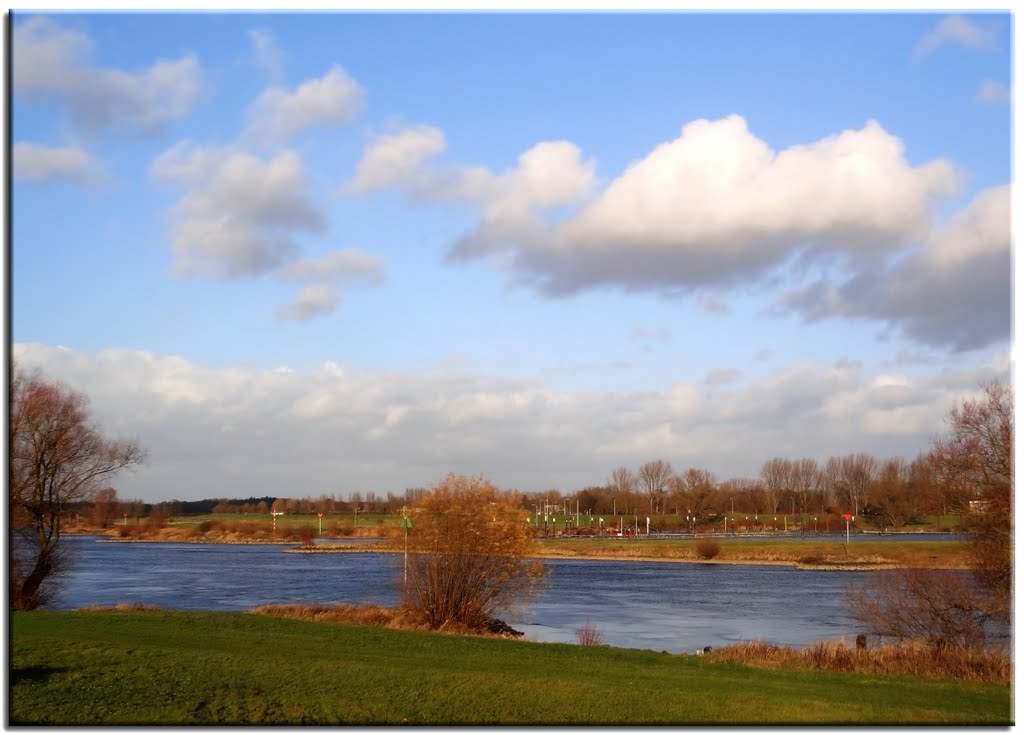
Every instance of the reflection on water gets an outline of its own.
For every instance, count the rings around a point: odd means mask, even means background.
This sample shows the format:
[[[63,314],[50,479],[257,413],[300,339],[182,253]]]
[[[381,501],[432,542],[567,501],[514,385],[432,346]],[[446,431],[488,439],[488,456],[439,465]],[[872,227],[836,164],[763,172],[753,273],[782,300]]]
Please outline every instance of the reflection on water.
[[[589,620],[596,624],[605,644],[685,653],[709,645],[716,647],[751,639],[796,646],[857,634],[856,626],[846,613],[845,590],[848,584],[863,579],[864,573],[796,570],[788,567],[672,563],[561,560],[549,561],[550,584],[522,615],[508,618],[533,641],[576,642],[575,631]],[[244,611],[260,605],[296,602],[330,604],[346,602],[394,605],[399,601],[394,581],[400,578],[401,554],[289,554],[279,545],[233,545],[154,543],[103,543],[91,538],[71,538],[78,548],[77,561],[65,584],[63,596],[52,607],[63,609],[130,602],[152,604],[166,609]]]

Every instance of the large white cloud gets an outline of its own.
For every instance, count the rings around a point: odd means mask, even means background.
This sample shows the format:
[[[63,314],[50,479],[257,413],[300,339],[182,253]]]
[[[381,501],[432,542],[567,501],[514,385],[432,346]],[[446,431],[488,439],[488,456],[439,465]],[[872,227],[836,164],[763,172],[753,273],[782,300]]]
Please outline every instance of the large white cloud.
[[[772,284],[789,290],[781,303],[811,316],[850,314],[879,320],[923,344],[967,350],[1008,338],[1008,218],[1004,217],[994,249],[974,255],[968,229],[954,225],[936,235],[935,213],[960,187],[966,176],[942,158],[915,164],[907,160],[903,142],[874,121],[806,144],[776,150],[753,134],[743,118],[735,115],[717,120],[699,120],[683,125],[679,136],[656,147],[602,187],[594,167],[570,141],[540,143],[522,154],[514,167],[498,175],[485,168],[439,164],[446,143],[441,131],[421,125],[378,138],[366,149],[351,188],[364,192],[379,188],[400,188],[422,201],[473,203],[479,211],[479,222],[450,246],[449,260],[487,259],[518,281],[551,296],[604,287],[695,296],[703,307],[729,310],[724,299],[735,287]],[[970,272],[944,271],[915,253],[960,252]],[[818,272],[817,264],[840,275],[846,294],[831,280],[794,288],[804,274]]]
[[[152,164],[151,171],[156,178],[181,183],[186,191],[175,211],[172,239],[177,258],[174,267],[176,273],[184,276],[201,275],[231,278],[264,274],[296,259],[300,253],[293,236],[300,231],[322,233],[326,227],[324,219],[306,189],[305,168],[295,151],[284,151],[267,160],[239,150],[197,148],[186,142],[177,145],[159,156]]]
[[[189,53],[178,59],[158,61],[147,69],[134,73],[90,66],[88,58],[94,43],[87,35],[78,31],[64,28],[47,17],[34,16],[15,26],[12,41],[12,80],[14,93],[32,96],[53,96],[66,103],[72,123],[86,132],[95,133],[117,130],[140,133],[155,133],[170,122],[188,115],[197,99],[202,85],[202,72],[198,59]]]
[[[862,130],[851,130],[808,144],[775,151],[752,134],[741,117],[733,116],[715,121],[701,120],[685,125],[677,139],[663,144],[622,173],[595,198],[565,220],[542,231],[502,232],[491,238],[486,215],[477,234],[457,244],[452,252],[466,258],[506,251],[518,271],[547,292],[562,293],[597,286],[668,290],[730,284],[758,279],[800,251],[837,253],[852,258],[875,254],[925,234],[929,223],[929,209],[935,198],[952,192],[958,178],[951,164],[938,160],[914,168],[904,159],[902,142],[871,121]]]
[[[214,369],[181,358],[127,350],[109,350],[93,354],[37,344],[16,344],[12,353],[23,367],[36,367],[90,396],[95,419],[111,435],[137,437],[150,452],[150,463],[135,474],[117,478],[121,496],[158,499],[262,495],[294,496],[361,491],[384,492],[433,483],[451,471],[484,474],[503,486],[537,491],[554,486],[568,492],[603,480],[612,468],[664,457],[680,470],[690,465],[709,469],[722,477],[755,475],[763,462],[774,456],[819,458],[865,450],[877,456],[914,456],[945,430],[943,415],[962,397],[977,392],[979,381],[1008,374],[1008,354],[997,354],[990,365],[917,377],[866,373],[853,363],[795,365],[763,379],[722,384],[680,384],[667,391],[629,394],[560,393],[535,382],[501,380],[446,369],[419,374],[348,370],[329,362],[314,371]]]
[[[14,145],[12,152],[12,171],[14,179],[41,181],[52,180],[63,180],[87,186],[102,182],[106,177],[102,165],[83,149],[77,146],[49,146],[27,142],[19,142]]]

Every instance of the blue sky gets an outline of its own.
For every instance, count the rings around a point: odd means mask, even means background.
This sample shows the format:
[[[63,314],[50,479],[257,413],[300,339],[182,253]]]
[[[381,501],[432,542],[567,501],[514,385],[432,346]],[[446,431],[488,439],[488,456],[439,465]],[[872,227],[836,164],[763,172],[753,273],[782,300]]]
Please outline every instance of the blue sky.
[[[111,433],[136,436],[151,454],[147,466],[117,480],[121,496],[154,499],[397,491],[438,481],[448,471],[482,473],[505,488],[575,490],[655,457],[729,477],[752,476],[773,456],[818,458],[863,451],[913,457],[942,431],[945,411],[985,380],[1012,372],[1010,219],[1012,16],[1006,13],[750,13],[390,14],[340,13],[13,14],[10,326],[15,358],[89,394],[96,417]]]

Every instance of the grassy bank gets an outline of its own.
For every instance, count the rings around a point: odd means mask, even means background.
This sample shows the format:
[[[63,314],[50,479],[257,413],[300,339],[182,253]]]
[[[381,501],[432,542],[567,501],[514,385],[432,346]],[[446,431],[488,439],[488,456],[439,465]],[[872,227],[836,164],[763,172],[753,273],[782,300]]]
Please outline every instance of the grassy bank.
[[[724,539],[720,541],[721,550],[711,563],[781,563],[812,567],[836,568],[874,566],[961,569],[969,567],[968,548],[964,543],[945,541],[860,541],[846,545],[837,541],[808,540]],[[702,561],[695,548],[696,540],[648,540],[639,539],[552,539],[541,542],[542,555],[551,558],[587,558],[668,561]]]
[[[234,613],[40,612],[11,614],[9,700],[10,724],[437,724],[754,724],[811,723],[834,724],[1012,724],[1009,685],[802,671],[772,671],[692,657],[612,648],[533,643],[310,622]]]

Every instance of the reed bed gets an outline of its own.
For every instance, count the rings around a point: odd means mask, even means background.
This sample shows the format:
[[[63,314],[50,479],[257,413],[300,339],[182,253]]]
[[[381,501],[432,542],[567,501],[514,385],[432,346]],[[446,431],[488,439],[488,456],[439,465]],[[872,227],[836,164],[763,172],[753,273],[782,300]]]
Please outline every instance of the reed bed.
[[[1012,675],[1011,662],[1006,655],[992,650],[955,648],[951,646],[939,649],[910,642],[860,649],[843,641],[817,642],[807,648],[797,649],[755,641],[746,642],[707,653],[704,660],[715,663],[739,663],[763,668],[782,669],[806,669],[867,674],[902,675],[936,679],[950,679],[998,683],[1010,683]]]

